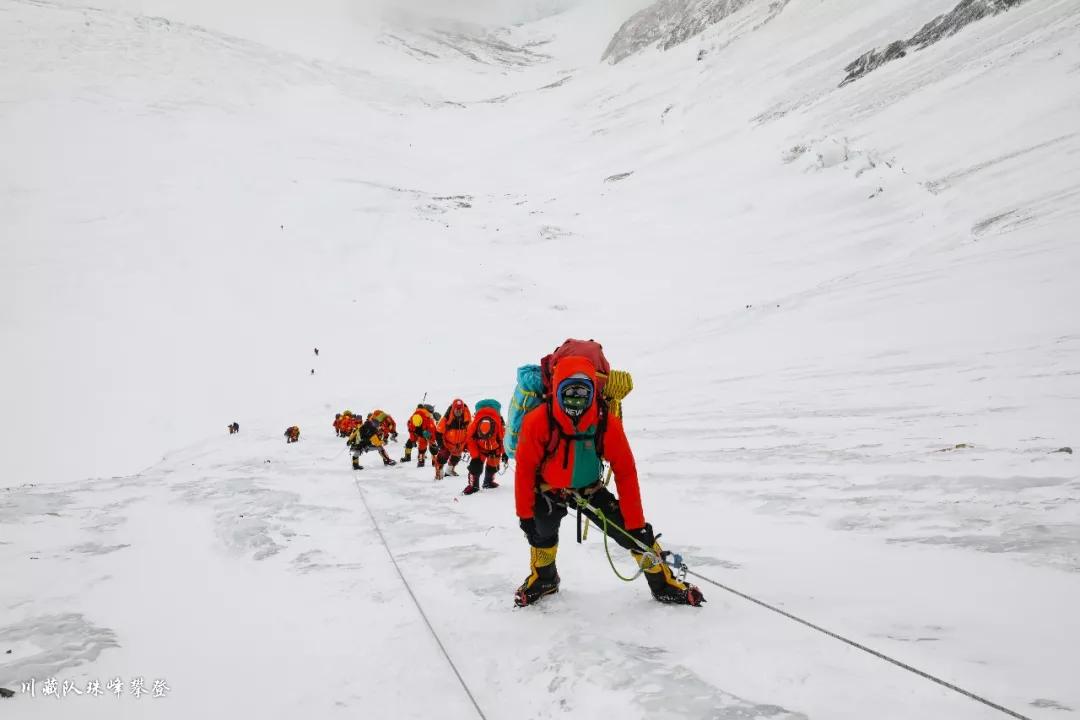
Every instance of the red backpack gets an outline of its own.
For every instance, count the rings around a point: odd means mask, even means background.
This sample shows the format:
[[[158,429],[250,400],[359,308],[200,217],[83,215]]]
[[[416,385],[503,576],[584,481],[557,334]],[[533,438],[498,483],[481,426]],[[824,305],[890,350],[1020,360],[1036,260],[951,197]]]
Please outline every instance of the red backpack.
[[[591,340],[568,339],[550,354],[542,358],[540,365],[544,397],[550,397],[552,392],[552,380],[555,366],[559,360],[565,357],[574,356],[582,357],[590,361],[597,371],[596,396],[602,396],[602,392],[610,371],[610,365],[603,352],[601,344]]]
[[[610,373],[610,365],[603,351],[601,344],[591,340],[568,339],[554,351],[541,359],[541,376],[543,387],[544,406],[548,415],[549,437],[546,443],[540,467],[554,454],[561,440],[567,443],[567,450],[571,441],[586,438],[594,440],[594,446],[599,457],[603,458],[603,443],[607,425],[608,410],[603,395],[603,390]],[[597,426],[592,435],[567,435],[554,419],[552,411],[553,393],[552,385],[555,365],[563,358],[572,356],[582,357],[588,360],[596,369],[596,400],[599,412]]]

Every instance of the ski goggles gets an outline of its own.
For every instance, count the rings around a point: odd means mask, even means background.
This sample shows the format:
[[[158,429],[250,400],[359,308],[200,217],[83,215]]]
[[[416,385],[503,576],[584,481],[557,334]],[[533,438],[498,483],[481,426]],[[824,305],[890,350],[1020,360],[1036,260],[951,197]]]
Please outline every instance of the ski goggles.
[[[588,379],[580,378],[568,378],[560,383],[557,390],[560,404],[565,413],[572,417],[577,417],[586,411],[591,405],[593,394],[593,385]]]

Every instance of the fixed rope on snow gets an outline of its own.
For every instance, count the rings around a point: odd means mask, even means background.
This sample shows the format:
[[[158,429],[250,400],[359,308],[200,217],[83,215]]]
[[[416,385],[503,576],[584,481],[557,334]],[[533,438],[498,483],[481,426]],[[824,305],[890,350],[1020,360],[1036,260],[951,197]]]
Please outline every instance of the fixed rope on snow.
[[[659,556],[651,549],[616,523],[610,526],[632,541],[651,562],[666,564],[682,582],[688,574],[732,594],[871,655],[1019,720],[1032,720],[1030,718],[979,695],[841,635],[813,623],[750,595],[690,570],[679,554],[663,551]],[[604,548],[610,565],[618,578],[625,581],[633,581],[643,572],[643,567],[632,577],[624,577],[615,566],[608,544],[608,520],[602,511],[594,507],[581,494],[573,493],[571,497],[579,509],[588,509],[601,519],[604,532]]]
[[[408,582],[387,542],[368,503],[358,478],[354,478],[354,482],[366,511],[370,518],[373,526],[393,566],[437,645],[459,682],[472,705],[482,720],[487,720],[485,715],[456,665],[451,657]]]

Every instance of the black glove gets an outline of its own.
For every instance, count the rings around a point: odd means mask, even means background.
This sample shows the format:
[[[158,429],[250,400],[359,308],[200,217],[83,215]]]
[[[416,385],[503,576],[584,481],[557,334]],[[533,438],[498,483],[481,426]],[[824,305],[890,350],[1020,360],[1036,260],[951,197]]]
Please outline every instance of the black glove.
[[[651,524],[646,523],[644,527],[634,530],[628,530],[628,532],[634,539],[648,547],[651,548],[655,542],[653,531]]]
[[[538,536],[535,519],[533,518],[529,518],[525,519],[519,519],[519,526],[525,534],[530,544],[531,545],[536,546]]]
[[[508,454],[504,453],[503,452],[502,458],[502,462],[504,465],[508,464],[510,458],[509,458]]]

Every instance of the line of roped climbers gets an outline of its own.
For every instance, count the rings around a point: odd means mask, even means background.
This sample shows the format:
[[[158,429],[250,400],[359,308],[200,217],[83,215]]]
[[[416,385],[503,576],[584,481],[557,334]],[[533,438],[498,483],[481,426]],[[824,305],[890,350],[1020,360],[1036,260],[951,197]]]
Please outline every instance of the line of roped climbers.
[[[561,521],[573,507],[633,556],[653,596],[659,602],[697,606],[706,601],[700,589],[674,575],[652,525],[645,520],[635,460],[622,421],[622,399],[633,389],[629,373],[612,371],[599,342],[569,339],[535,365],[520,366],[507,422],[501,416],[501,403],[490,399],[479,401],[472,412],[462,399],[455,399],[441,416],[431,404],[419,403],[406,422],[407,436],[402,463],[411,462],[413,449],[418,450],[417,467],[423,468],[430,450],[437,480],[458,475],[456,468],[467,455],[468,483],[462,492],[465,496],[500,487],[495,479],[500,467],[515,459],[514,484],[516,514],[530,549],[529,574],[513,595],[516,606],[525,607],[559,591],[561,579],[556,567]],[[398,464],[387,454],[386,443],[397,441],[397,424],[388,413],[376,409],[363,418],[347,410],[335,416],[333,427],[352,452],[352,469],[363,470],[358,458],[367,451],[377,451],[386,466]],[[297,442],[300,428],[293,426],[286,430],[287,442]],[[613,476],[617,495],[607,487]]]
[[[402,463],[411,462],[413,449],[418,451],[417,467],[424,468],[430,452],[436,482],[447,476],[459,477],[456,467],[467,454],[470,459],[467,467],[468,483],[462,492],[466,495],[474,494],[482,488],[491,490],[500,486],[495,479],[501,463],[505,465],[510,459],[504,450],[505,426],[498,401],[488,399],[477,402],[474,413],[461,398],[454,400],[442,415],[431,404],[419,403],[406,422],[407,436]],[[386,444],[397,440],[396,421],[387,413],[377,409],[362,420],[348,409],[335,416],[334,427],[339,437],[345,437],[352,454],[353,470],[363,470],[358,460],[363,453],[373,450],[379,452],[386,466],[396,465],[385,449]]]

